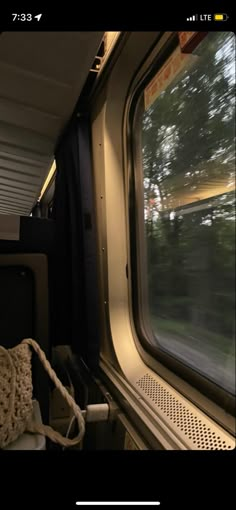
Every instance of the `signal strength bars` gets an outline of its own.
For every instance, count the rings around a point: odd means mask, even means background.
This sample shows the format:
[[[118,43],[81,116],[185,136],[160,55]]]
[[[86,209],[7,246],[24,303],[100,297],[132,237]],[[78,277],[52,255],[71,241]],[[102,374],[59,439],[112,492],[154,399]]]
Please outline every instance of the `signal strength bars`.
[[[186,18],[186,21],[198,21],[198,14],[193,15],[192,17]]]

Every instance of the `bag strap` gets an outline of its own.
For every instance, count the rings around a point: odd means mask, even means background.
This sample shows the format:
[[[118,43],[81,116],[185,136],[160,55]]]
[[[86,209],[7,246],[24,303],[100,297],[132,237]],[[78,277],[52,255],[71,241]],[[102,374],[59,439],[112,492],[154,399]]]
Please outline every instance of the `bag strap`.
[[[63,446],[73,446],[79,443],[82,439],[84,435],[85,431],[85,422],[80,408],[73,398],[62,384],[58,378],[55,372],[52,368],[44,353],[36,341],[32,339],[25,339],[20,343],[27,344],[32,347],[37,354],[41,362],[49,376],[68,404],[73,411],[78,423],[79,429],[79,433],[75,438],[71,439],[65,437],[51,427],[47,425],[43,425],[35,423],[32,421],[27,423],[27,430],[30,432],[37,432],[42,434],[46,436],[53,441]]]

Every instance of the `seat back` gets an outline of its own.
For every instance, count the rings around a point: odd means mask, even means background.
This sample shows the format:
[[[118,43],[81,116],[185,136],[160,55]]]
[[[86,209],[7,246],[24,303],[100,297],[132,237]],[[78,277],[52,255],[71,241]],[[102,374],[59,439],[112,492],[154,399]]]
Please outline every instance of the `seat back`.
[[[36,218],[20,217],[20,234],[18,240],[0,239],[0,344],[7,348],[15,346],[24,338],[31,337],[36,340],[44,351],[50,361],[49,324],[48,259],[53,250],[53,222]],[[32,355],[32,370],[34,393],[34,397],[39,401],[43,422],[48,424],[49,416],[49,382],[48,377],[36,355]],[[0,221],[4,221],[3,215]]]
[[[48,288],[47,265],[47,257],[42,254],[0,254],[0,308],[1,312],[0,329],[0,344],[7,348],[11,348],[18,344],[23,338],[32,338],[36,340],[44,351],[49,358],[48,326]],[[39,402],[43,421],[47,424],[49,416],[49,384],[48,377],[35,353],[32,357],[32,374],[33,380],[34,396]]]

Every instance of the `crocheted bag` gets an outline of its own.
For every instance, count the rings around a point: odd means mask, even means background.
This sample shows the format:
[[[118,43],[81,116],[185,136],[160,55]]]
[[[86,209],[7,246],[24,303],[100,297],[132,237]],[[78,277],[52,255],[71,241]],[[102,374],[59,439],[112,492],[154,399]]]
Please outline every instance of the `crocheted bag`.
[[[85,430],[85,425],[81,410],[72,397],[60,381],[37,342],[31,339],[24,339],[20,344],[13,348],[9,349],[0,346],[0,448],[3,448],[16,439],[24,432],[40,433],[51,439],[51,440],[64,446],[72,446],[77,444],[82,440]],[[79,431],[78,435],[73,439],[66,438],[49,426],[36,423],[32,420],[33,405],[32,398],[33,393],[31,363],[31,358],[32,354],[30,346],[35,350],[45,369],[54,383],[73,410],[74,414],[78,421]]]

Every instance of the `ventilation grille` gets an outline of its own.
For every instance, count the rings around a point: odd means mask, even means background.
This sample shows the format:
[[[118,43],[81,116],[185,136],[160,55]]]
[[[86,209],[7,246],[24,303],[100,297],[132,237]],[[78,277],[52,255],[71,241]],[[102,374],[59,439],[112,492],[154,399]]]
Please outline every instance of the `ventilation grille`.
[[[191,442],[191,449],[218,450],[227,450],[235,448],[235,444],[222,429],[215,428],[210,420],[202,418],[202,414],[189,405],[184,405],[185,401],[181,402],[182,398],[180,395],[178,398],[155,379],[151,375],[147,373],[139,379],[136,383],[139,387],[152,401],[164,415],[167,421],[168,421],[178,429],[179,435],[185,436],[185,441]]]

